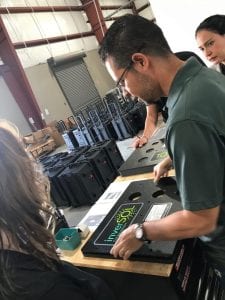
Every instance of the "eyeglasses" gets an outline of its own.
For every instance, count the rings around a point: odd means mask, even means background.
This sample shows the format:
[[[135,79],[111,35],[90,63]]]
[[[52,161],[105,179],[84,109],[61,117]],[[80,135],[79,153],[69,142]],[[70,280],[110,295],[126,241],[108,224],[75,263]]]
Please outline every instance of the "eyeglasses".
[[[124,86],[124,77],[127,72],[131,69],[133,62],[132,60],[131,60],[126,68],[125,68],[120,77],[116,83],[116,87],[119,88],[123,88]],[[137,52],[141,52],[145,46],[145,44],[142,44],[137,51]]]
[[[127,72],[128,72],[131,67],[133,63],[133,61],[130,61],[130,62],[126,68],[125,68],[120,77],[116,83],[116,87],[124,87],[124,77]]]

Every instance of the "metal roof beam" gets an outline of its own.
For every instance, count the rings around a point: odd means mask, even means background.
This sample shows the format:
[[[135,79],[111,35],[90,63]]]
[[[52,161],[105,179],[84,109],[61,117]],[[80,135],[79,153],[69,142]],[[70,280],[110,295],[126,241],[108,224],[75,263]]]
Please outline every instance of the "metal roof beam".
[[[151,3],[146,3],[146,4],[137,9],[137,13],[141,12],[142,11],[151,5],[149,4]]]
[[[84,11],[85,9],[84,5],[79,5],[81,6],[33,6],[27,7],[29,6],[23,7],[0,7],[0,14],[8,14],[10,13],[15,14],[24,13],[28,13],[37,12],[35,13],[44,12],[52,12],[52,11],[56,12],[75,11]],[[104,6],[100,6],[101,10],[116,10],[121,8],[121,6],[115,5],[102,5]],[[129,3],[125,5],[122,7],[125,9],[132,9],[132,4]]]
[[[0,14],[7,14],[11,13],[14,14],[23,13],[42,12],[52,12],[52,11],[56,12],[75,11],[82,11],[84,10],[83,6],[37,6],[35,7],[0,7]]]
[[[93,1],[85,0],[81,0],[82,5],[83,4],[85,12],[90,23],[92,28],[92,30],[94,33],[98,42],[101,43],[105,33],[106,33],[107,29],[102,12],[100,5],[98,0]]]
[[[62,36],[46,38],[47,39],[40,39],[27,41],[21,42],[13,43],[13,45],[15,49],[19,49],[28,47],[32,47],[49,44],[50,43],[55,43],[64,41],[69,40],[81,38],[92,36],[94,36],[93,30],[88,32],[86,32],[73,34]]]

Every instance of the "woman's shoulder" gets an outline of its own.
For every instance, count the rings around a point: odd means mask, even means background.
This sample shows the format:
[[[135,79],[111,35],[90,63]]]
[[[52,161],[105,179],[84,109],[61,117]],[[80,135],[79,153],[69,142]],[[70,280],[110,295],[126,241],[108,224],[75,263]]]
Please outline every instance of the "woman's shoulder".
[[[98,277],[87,272],[83,271],[69,263],[63,262],[61,263],[58,269],[57,276],[55,283],[54,288],[50,289],[45,295],[45,300],[49,300],[53,299],[56,300],[60,300],[63,298],[67,299],[71,298],[79,300],[95,299],[98,300],[114,300],[114,297],[111,291],[105,283]]]
[[[27,299],[60,300],[63,298],[82,300],[92,299],[101,300],[105,299],[112,300],[114,299],[109,288],[107,286],[102,279],[87,272],[85,272],[76,267],[71,264],[64,262],[56,263],[56,269],[52,270],[46,266],[40,261],[31,255],[26,254],[14,251],[0,250],[0,254],[8,261],[10,269],[10,276],[12,276],[13,281],[17,283],[17,285],[21,287],[21,291],[18,295],[17,299]],[[27,298],[23,298],[24,292]]]
[[[59,271],[62,275],[70,279],[76,285],[83,288],[81,289],[87,292],[86,293],[90,295],[95,299],[106,299],[110,300],[114,299],[114,298],[110,289],[109,288],[102,279],[88,272],[81,270],[78,268],[66,262],[62,262],[61,267],[60,265]]]

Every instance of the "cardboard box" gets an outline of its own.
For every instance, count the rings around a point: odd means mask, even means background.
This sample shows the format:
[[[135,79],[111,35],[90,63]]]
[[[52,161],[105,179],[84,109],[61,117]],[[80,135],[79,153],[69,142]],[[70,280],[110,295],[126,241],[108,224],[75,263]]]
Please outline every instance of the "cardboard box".
[[[36,141],[36,143],[44,142],[45,135],[43,131],[42,133],[42,130],[37,130],[39,131],[36,131],[32,133],[35,141]]]
[[[35,144],[36,142],[34,139],[34,137],[32,133],[23,137],[23,140],[26,146],[27,146],[31,144]]]
[[[51,131],[49,130],[39,130],[37,131],[32,133],[26,136],[24,136],[23,140],[26,146],[26,150],[32,154],[32,156],[36,158],[37,157],[45,153],[48,153],[52,151],[56,148],[56,143],[52,136],[51,135]]]
[[[41,130],[45,134],[49,134],[54,141],[55,141],[56,147],[58,147],[64,144],[65,144],[65,142],[61,135],[55,127],[51,127],[49,126]]]

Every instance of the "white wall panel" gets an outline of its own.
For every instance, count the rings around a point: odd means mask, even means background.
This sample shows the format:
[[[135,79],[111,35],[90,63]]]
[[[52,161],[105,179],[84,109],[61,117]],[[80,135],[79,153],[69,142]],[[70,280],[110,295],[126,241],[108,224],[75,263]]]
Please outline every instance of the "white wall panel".
[[[72,114],[72,113],[62,92],[54,76],[51,72],[47,64],[40,64],[40,65],[25,69],[25,72],[32,87],[34,94],[39,105],[40,109],[44,115],[46,123],[53,122],[51,121],[64,119]],[[49,115],[45,115],[45,109],[48,109]]]
[[[76,0],[0,0],[0,6],[4,7],[7,6],[16,6],[20,7],[29,6],[47,6],[45,5],[54,6],[58,6],[81,5],[80,1]]]
[[[59,36],[72,34],[89,31],[91,30],[91,26],[85,20],[80,12],[56,12],[52,13],[26,13],[16,14],[2,15],[3,20],[9,34],[13,42],[20,42],[25,41]]]
[[[6,15],[1,15],[8,33],[13,43],[18,42],[20,42],[28,40],[41,39],[41,34],[33,19],[31,14],[10,14]]]
[[[126,4],[128,1],[126,0],[99,0],[100,5],[122,5]]]
[[[26,6],[26,0],[1,0],[1,6],[5,7],[6,6],[19,6],[17,7],[22,6]],[[31,0],[32,1],[31,3],[35,2]]]
[[[151,8],[151,6],[148,7],[139,13],[139,15],[148,19],[151,20],[155,18],[154,14]]]
[[[207,0],[169,0],[171,1],[163,0],[150,0],[151,5],[158,25],[162,28],[165,35],[171,47],[174,52],[187,50],[192,51],[198,54],[208,65],[208,62],[204,58],[197,47],[195,39],[195,30],[198,25],[202,21],[207,17],[214,14],[225,14],[225,4],[224,0],[213,0],[215,1]]]
[[[135,3],[135,5],[137,9],[143,6],[147,3],[148,3],[148,0],[136,0]]]
[[[132,10],[130,9],[121,9],[123,10],[119,10],[117,13],[116,10],[102,10],[104,18],[105,18],[111,15],[112,14],[113,14],[112,17],[117,17],[127,14],[132,14]]]
[[[0,102],[1,107],[0,112],[0,118],[5,119],[6,119],[12,122],[19,128],[20,132],[24,135],[28,134],[31,130],[29,125],[21,111],[17,103],[11,93],[3,78],[3,77],[0,76],[0,91],[1,89]]]

